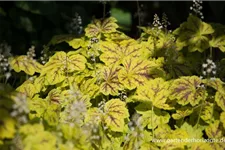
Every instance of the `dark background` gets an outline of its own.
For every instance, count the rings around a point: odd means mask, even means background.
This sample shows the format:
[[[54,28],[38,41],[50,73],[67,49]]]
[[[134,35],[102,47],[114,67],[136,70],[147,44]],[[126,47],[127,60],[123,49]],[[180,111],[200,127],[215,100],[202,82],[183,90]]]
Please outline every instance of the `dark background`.
[[[0,44],[4,41],[8,43],[12,48],[12,53],[17,54],[25,54],[29,47],[32,45],[36,45],[36,53],[40,53],[43,48],[51,39],[54,35],[63,34],[68,34],[70,29],[67,27],[77,13],[81,16],[83,29],[90,23],[93,18],[102,18],[105,7],[106,16],[114,15],[121,16],[118,22],[121,27],[121,31],[134,38],[138,38],[139,34],[137,27],[139,24],[137,15],[137,5],[141,9],[141,25],[146,26],[152,23],[154,14],[156,13],[161,17],[163,12],[166,13],[171,24],[168,29],[176,29],[180,24],[186,20],[190,11],[190,7],[194,3],[191,1],[140,1],[120,1],[106,2],[106,3],[98,1],[70,1],[66,2],[62,1],[48,2],[39,1],[33,2],[4,2],[0,1]],[[224,6],[225,6],[225,2],[203,1],[203,7],[204,21],[225,24],[225,19],[224,15],[225,11]],[[112,9],[122,12],[121,14],[116,12],[112,13]],[[72,34],[79,36],[76,32]],[[124,12],[127,15],[123,15]]]

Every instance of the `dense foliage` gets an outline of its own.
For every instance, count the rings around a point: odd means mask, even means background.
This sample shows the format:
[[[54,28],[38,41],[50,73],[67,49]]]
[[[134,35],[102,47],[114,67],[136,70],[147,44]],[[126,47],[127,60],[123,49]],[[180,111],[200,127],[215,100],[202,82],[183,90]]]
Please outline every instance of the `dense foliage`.
[[[202,139],[221,140],[225,135],[225,93],[223,69],[216,67],[223,65],[224,59],[217,58],[217,63],[213,62],[213,54],[225,52],[225,26],[218,24],[207,23],[193,15],[189,15],[188,19],[178,28],[172,32],[166,29],[166,20],[162,25],[156,17],[154,26],[148,27],[138,27],[143,31],[139,39],[132,39],[117,29],[116,19],[112,17],[93,21],[86,27],[84,36],[80,38],[57,36],[52,39],[46,49],[50,49],[52,45],[64,42],[71,46],[69,51],[55,51],[46,63],[42,64],[33,58],[31,54],[10,57],[9,62],[12,69],[16,72],[25,72],[29,78],[14,91],[10,86],[2,85],[0,107],[0,149],[10,149],[39,150],[43,149],[52,150],[76,150],[80,149],[89,150],[93,149],[128,150],[138,149],[142,150],[157,149],[164,149],[221,150],[225,149],[225,142],[193,142],[189,141],[181,142],[157,142],[157,140],[170,139]]]

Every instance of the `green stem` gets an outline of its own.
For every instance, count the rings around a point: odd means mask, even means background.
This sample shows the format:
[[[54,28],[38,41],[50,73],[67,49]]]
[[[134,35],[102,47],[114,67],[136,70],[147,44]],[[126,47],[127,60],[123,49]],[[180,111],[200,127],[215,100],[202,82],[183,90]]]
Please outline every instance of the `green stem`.
[[[152,132],[152,139],[154,139],[154,133],[153,120],[154,107],[152,103],[152,109],[151,120]]]
[[[210,47],[210,48],[210,59],[213,59],[213,55],[212,52],[213,54],[212,47]]]
[[[202,110],[203,106],[204,102],[205,104],[206,96],[206,92],[204,95],[204,100],[203,98],[202,103],[200,109],[200,110],[197,121],[196,125],[195,125],[197,129],[199,123]]]

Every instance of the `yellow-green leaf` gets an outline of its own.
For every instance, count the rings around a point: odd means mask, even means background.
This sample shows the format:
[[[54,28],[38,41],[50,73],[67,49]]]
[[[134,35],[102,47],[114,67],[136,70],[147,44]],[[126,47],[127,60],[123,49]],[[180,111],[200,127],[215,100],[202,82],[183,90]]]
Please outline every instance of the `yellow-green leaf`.
[[[224,90],[222,91],[223,90],[219,90],[218,92],[217,90],[215,97],[215,101],[216,101],[218,106],[224,111],[225,111],[225,94]]]
[[[66,42],[75,49],[77,49],[86,45],[86,43],[84,39],[82,38],[77,38],[73,39],[69,41]]]
[[[42,69],[43,66],[35,60],[25,55],[20,55],[22,56],[17,56],[9,59],[10,65],[12,68],[13,69],[17,72],[23,71],[29,75],[33,75],[36,72],[40,73]]]
[[[100,60],[102,61],[107,65],[109,65],[117,63],[122,63],[123,59],[124,59],[129,56],[129,57],[136,58],[142,55],[141,45],[136,42],[135,40],[131,39],[130,40],[126,40],[119,42],[112,42],[106,41],[108,42],[102,42],[100,45],[101,50],[103,53],[102,55],[101,53]]]
[[[37,92],[38,94],[38,91],[34,85],[34,84],[29,83],[27,84],[23,84],[16,89],[17,91],[22,93],[26,95],[27,97],[32,98]]]
[[[173,116],[172,117],[176,120],[178,120],[190,115],[193,111],[194,110],[190,107],[188,107],[184,106],[184,107],[179,108],[181,109],[176,109],[176,113],[171,115]]]
[[[131,90],[141,85],[145,85],[144,84],[149,78],[149,69],[158,66],[153,62],[145,60],[137,59],[130,57],[123,61],[123,64],[124,68],[119,72],[119,76],[118,76],[120,81],[127,89]]]
[[[170,118],[170,116],[168,112],[159,110],[160,109],[154,110],[153,114],[151,110],[144,112],[143,111],[142,119],[142,123],[143,127],[147,126],[149,130],[150,129],[155,129],[157,126],[168,123]]]
[[[124,119],[129,117],[128,109],[126,107],[126,103],[122,101],[119,99],[112,99],[106,103],[104,107],[105,116],[104,117],[104,121],[106,124],[112,131],[123,132],[125,124]]]
[[[225,52],[225,37],[223,34],[222,36],[216,37],[213,36],[212,40],[209,42],[210,46],[217,48],[218,48],[223,52]]]
[[[220,120],[222,123],[225,130],[225,112],[222,112],[220,115]]]
[[[0,115],[1,113],[0,118],[0,139],[11,139],[13,138],[16,131],[15,127],[16,123],[15,125],[15,120],[11,118],[11,117],[7,111],[8,110],[2,109],[0,109]]]
[[[211,25],[201,21],[198,17],[191,15],[189,15],[187,22],[186,22],[182,24],[181,23],[180,30],[176,30],[176,33],[178,36],[176,43],[177,43],[179,50],[186,46],[188,46],[189,51],[192,52],[197,51],[202,52],[209,47],[209,40],[207,36],[208,35],[212,34],[214,31],[214,30],[211,26]]]
[[[186,105],[190,103],[193,106],[197,105],[202,100],[203,100],[207,93],[206,93],[205,89],[201,88],[200,85],[202,83],[200,78],[196,76],[188,76],[186,77],[182,77],[173,81],[172,83],[171,90],[172,93],[171,94],[170,99],[175,100],[173,99],[177,99],[177,102],[182,105]]]
[[[122,87],[122,83],[119,81],[118,77],[118,73],[121,69],[121,67],[117,66],[111,66],[107,67],[104,67],[101,72],[100,75],[103,80],[103,81],[100,86],[100,92],[101,92],[105,95],[110,95],[108,94],[114,95],[118,95],[118,89],[119,91]]]
[[[157,79],[150,80],[146,82],[143,86],[138,86],[137,91],[137,96],[136,98],[142,101],[145,101],[152,102],[152,104],[156,107],[163,109],[169,109],[169,106],[166,102],[170,94],[169,87],[170,86],[168,82],[165,81],[161,78],[155,78]]]
[[[201,113],[200,117],[202,117],[200,118],[206,122],[206,123],[210,123],[213,119],[213,110],[214,112],[213,108],[214,110],[213,103],[206,102],[203,107]]]
[[[61,51],[59,52],[58,52],[50,58],[49,62],[46,63],[42,70],[41,75],[46,75],[46,79],[48,84],[53,85],[62,82],[66,77],[66,73],[68,73],[76,71],[81,71],[85,69],[85,64],[87,60],[86,60],[84,56],[75,53],[77,52],[73,52],[66,53],[62,51]]]
[[[220,120],[219,122],[218,120],[213,123],[209,124],[210,125],[206,127],[205,131],[208,137],[210,138],[214,138],[214,139],[223,137],[222,136],[222,131],[219,127]]]
[[[88,79],[82,82],[81,81],[80,90],[81,90],[83,94],[88,95],[89,95],[90,98],[95,98],[99,93],[99,87],[96,83],[97,78],[96,80],[96,78],[90,78],[92,79]]]
[[[95,19],[91,24],[89,24],[85,30],[85,35],[88,37],[98,37],[102,32],[102,34],[106,33],[110,33],[115,32],[118,27],[118,25],[116,23],[117,20],[115,18],[111,17],[108,18],[103,20],[99,20]]]

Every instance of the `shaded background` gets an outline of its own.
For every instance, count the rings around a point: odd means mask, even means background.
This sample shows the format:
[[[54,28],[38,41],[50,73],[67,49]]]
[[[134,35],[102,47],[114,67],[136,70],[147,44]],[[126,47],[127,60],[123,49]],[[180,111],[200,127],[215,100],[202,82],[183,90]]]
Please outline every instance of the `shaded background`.
[[[190,11],[190,6],[192,6],[193,1],[159,1],[161,2],[153,1],[117,1],[109,2],[91,1],[89,2],[85,1],[61,2],[57,1],[46,2],[42,1],[30,2],[4,2],[0,1],[0,44],[4,41],[8,43],[12,48],[12,54],[25,54],[31,45],[36,45],[36,53],[39,54],[43,48],[51,39],[54,35],[65,34],[71,34],[78,36],[82,35],[85,32],[78,32],[76,25],[77,21],[76,19],[79,14],[82,20],[81,25],[84,29],[93,18],[102,18],[105,9],[106,18],[108,16],[112,16],[116,17],[120,26],[120,30],[124,32],[128,35],[134,38],[138,38],[139,34],[137,27],[139,23],[137,15],[138,5],[139,7],[140,21],[141,25],[146,26],[152,23],[154,14],[156,13],[161,17],[163,12],[166,13],[171,24],[168,29],[176,29],[180,24],[186,20]],[[225,24],[225,17],[222,16],[225,12],[224,6],[225,2],[203,1],[203,7],[204,21]]]

